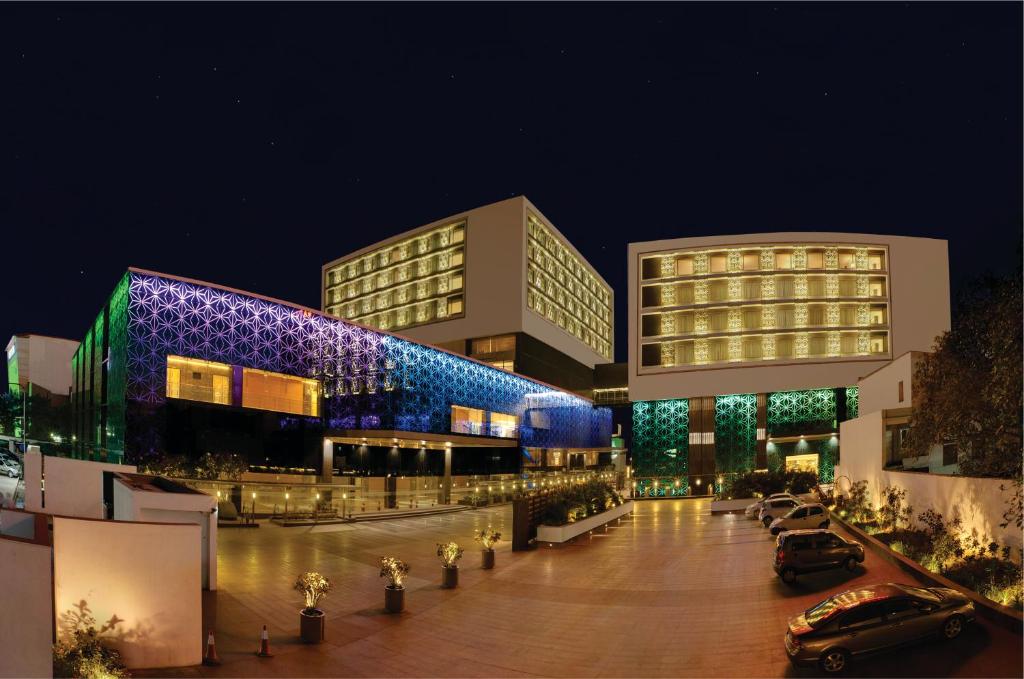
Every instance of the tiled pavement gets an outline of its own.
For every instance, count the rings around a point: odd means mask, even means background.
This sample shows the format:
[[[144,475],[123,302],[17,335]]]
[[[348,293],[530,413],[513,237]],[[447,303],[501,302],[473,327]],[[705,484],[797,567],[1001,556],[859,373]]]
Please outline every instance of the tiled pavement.
[[[206,618],[216,631],[222,666],[134,673],[138,676],[401,676],[420,677],[611,676],[721,676],[725,677],[814,675],[790,667],[781,642],[788,618],[835,591],[873,581],[908,581],[908,576],[869,551],[865,569],[851,575],[843,571],[803,577],[795,588],[781,584],[771,567],[773,539],[755,522],[737,515],[711,516],[706,500],[640,502],[633,517],[570,545],[512,554],[509,541],[499,545],[496,570],[481,571],[472,532],[490,524],[508,536],[511,528],[510,507],[475,510],[440,517],[312,528],[282,528],[265,524],[258,530],[221,530],[219,537],[219,591],[207,598]],[[982,623],[952,645],[935,642],[861,662],[852,671],[857,676],[1022,676],[1020,636]],[[326,643],[310,647],[297,640],[300,597],[291,587],[297,573],[318,569],[330,578],[335,588],[320,606],[326,611]],[[383,613],[383,582],[378,576],[377,560],[380,555],[395,555],[411,563],[406,612],[396,616]],[[466,548],[458,590],[442,590],[435,543],[455,539]],[[268,624],[275,658],[263,659],[253,656],[262,624]]]

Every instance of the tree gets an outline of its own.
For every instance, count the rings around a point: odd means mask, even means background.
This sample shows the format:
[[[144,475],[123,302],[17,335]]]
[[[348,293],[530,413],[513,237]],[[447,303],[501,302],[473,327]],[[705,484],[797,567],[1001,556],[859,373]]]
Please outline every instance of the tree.
[[[1000,278],[989,275],[977,280],[959,299],[959,312],[951,330],[937,338],[934,352],[923,359],[916,368],[913,387],[915,400],[909,444],[914,455],[926,455],[932,445],[951,442],[957,446],[961,473],[1019,480],[1021,476],[1022,426],[1022,277],[1020,264],[1012,275]]]

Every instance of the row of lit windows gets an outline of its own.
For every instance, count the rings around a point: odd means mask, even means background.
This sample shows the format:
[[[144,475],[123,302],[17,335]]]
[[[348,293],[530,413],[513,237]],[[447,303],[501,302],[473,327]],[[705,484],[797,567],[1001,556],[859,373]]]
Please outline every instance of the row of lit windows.
[[[166,397],[224,405],[228,405],[315,417],[319,415],[319,383],[315,380],[248,368],[243,368],[241,372],[241,403],[235,402],[235,372],[233,367],[226,364],[176,356],[167,356],[167,370]]]
[[[883,276],[826,274],[822,275],[772,275],[694,280],[686,282],[643,286],[641,293],[641,306],[646,307],[698,305],[734,301],[755,301],[773,299],[883,298],[887,296],[887,279]]]
[[[787,334],[741,335],[718,338],[699,338],[691,340],[670,341],[642,345],[642,367],[663,367],[701,365],[729,362],[776,360],[794,360],[884,355],[888,353],[888,333],[863,330],[846,332],[836,331]]]
[[[736,307],[724,309],[704,309],[656,314],[645,314],[642,318],[642,337],[733,332],[760,329],[785,329],[819,327],[887,326],[887,306],[883,304],[834,304],[767,305]]]
[[[533,215],[529,215],[527,251],[527,307],[587,344],[596,352],[607,358],[611,358],[612,318],[610,309],[611,295],[610,289],[598,280],[577,257],[554,236],[550,230]]]
[[[367,295],[360,299],[336,306],[338,316],[351,319],[378,311],[382,311],[393,307],[404,306],[461,291],[463,286],[463,275],[461,271],[457,273],[446,273],[373,295]],[[337,297],[332,297],[327,303],[338,303]],[[329,313],[336,313],[333,309]]]
[[[462,246],[420,258],[414,262],[400,265],[379,273],[371,274],[329,289],[327,295],[327,302],[336,303],[346,299],[353,299],[372,293],[376,290],[383,290],[413,281],[434,280],[445,282],[453,276],[461,276],[464,260]]]
[[[531,214],[528,218],[528,258],[540,262],[543,267],[549,271],[560,270],[569,276],[575,277],[575,282],[568,277],[558,280],[568,287],[572,283],[571,292],[583,299],[586,292],[607,307],[611,304],[611,289],[598,279],[576,255],[569,250],[538,218]],[[549,266],[548,258],[554,259]]]
[[[880,271],[886,269],[886,254],[884,248],[860,246],[802,246],[775,246],[722,249],[657,255],[644,258],[642,262],[642,277],[646,279],[701,275],[729,272],[814,269]]]
[[[465,241],[465,222],[460,222],[443,226],[389,245],[337,266],[327,272],[326,286],[331,286],[356,279],[376,271],[386,272],[389,268],[392,272],[403,269],[401,263],[411,260],[418,266],[428,253],[441,249],[448,249]],[[400,274],[396,273],[394,279],[399,280]],[[411,276],[414,271],[406,271]]]
[[[372,327],[384,330],[398,330],[416,325],[449,319],[463,314],[464,306],[462,295],[454,295],[446,297],[413,303],[397,308],[387,309],[378,313],[371,309],[369,315],[348,314],[348,309],[340,306],[328,309],[328,313]]]

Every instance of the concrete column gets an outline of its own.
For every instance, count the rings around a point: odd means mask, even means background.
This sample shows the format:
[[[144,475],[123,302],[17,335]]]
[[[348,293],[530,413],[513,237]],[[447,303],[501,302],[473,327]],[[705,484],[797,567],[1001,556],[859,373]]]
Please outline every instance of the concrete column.
[[[323,441],[321,466],[320,475],[318,481],[321,483],[331,483],[333,475],[333,467],[334,443],[328,438],[324,438]]]
[[[452,461],[452,451],[450,447],[446,447],[444,451],[444,475],[442,483],[442,504],[451,504],[452,477],[451,471]]]

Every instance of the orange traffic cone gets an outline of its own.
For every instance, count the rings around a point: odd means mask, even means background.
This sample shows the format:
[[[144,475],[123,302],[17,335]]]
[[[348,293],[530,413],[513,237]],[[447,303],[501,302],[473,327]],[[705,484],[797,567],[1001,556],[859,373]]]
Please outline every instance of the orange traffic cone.
[[[269,637],[266,625],[264,625],[261,634],[261,641],[259,650],[255,653],[258,657],[274,657],[270,650],[269,643]]]
[[[214,634],[212,630],[209,633],[207,641],[207,648],[206,653],[201,664],[213,666],[222,664],[216,652]]]

